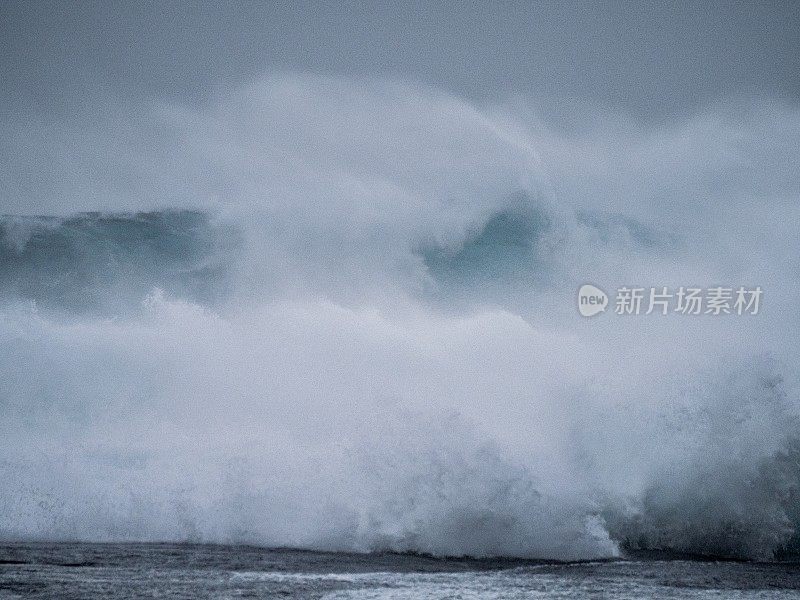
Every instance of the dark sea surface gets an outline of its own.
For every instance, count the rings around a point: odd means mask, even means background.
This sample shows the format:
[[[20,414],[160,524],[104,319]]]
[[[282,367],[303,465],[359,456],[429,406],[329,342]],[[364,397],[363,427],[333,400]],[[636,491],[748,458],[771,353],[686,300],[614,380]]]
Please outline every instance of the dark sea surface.
[[[0,545],[0,598],[326,598],[331,599],[486,598],[800,598],[800,563],[756,563],[677,560],[622,560],[567,563],[550,563],[505,559],[448,559],[396,554],[349,554],[234,546],[187,544],[100,544],[30,543]]]

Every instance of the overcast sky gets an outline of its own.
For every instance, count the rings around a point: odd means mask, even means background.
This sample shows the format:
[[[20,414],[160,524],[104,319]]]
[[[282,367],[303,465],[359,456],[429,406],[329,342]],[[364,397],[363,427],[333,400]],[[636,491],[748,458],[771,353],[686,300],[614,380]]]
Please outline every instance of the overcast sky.
[[[68,111],[90,91],[122,98],[161,98],[194,103],[212,91],[231,87],[274,70],[355,76],[395,76],[437,86],[472,101],[491,101],[521,92],[554,109],[554,100],[602,105],[651,121],[685,116],[714,101],[733,96],[767,96],[796,101],[800,96],[800,4],[793,2],[494,2],[476,3],[454,2],[60,2],[6,1],[0,4],[0,109],[49,113]]]

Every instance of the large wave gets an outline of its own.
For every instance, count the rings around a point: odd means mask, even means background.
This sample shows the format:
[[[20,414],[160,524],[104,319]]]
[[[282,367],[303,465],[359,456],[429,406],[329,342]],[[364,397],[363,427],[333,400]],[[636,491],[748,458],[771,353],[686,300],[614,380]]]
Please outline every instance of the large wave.
[[[13,539],[190,540],[349,550],[571,558],[605,557],[640,548],[767,560],[798,549],[800,466],[793,297],[797,291],[796,238],[785,220],[797,214],[797,182],[777,168],[773,179],[718,187],[710,183],[740,179],[734,168],[763,172],[769,147],[760,132],[797,127],[796,113],[774,109],[754,111],[733,131],[722,111],[656,135],[619,123],[584,140],[551,131],[508,108],[479,109],[440,93],[401,84],[283,76],[269,79],[198,109],[156,106],[154,119],[168,119],[185,152],[161,173],[161,182],[210,180],[217,204],[198,200],[195,207],[141,210],[140,200],[56,217],[4,216],[0,225],[0,536]],[[576,288],[589,280],[611,290],[620,285],[763,285],[764,311],[756,316],[579,317],[574,305]],[[676,190],[691,180],[715,199],[701,221]],[[633,159],[655,187],[623,174]],[[662,169],[667,154],[682,183],[670,182]],[[620,144],[616,158],[599,151],[611,138]],[[754,196],[773,198],[769,209],[755,209]],[[655,200],[660,193],[675,199],[669,212]],[[595,198],[584,195],[585,178],[591,178]],[[138,144],[158,156],[158,141]]]

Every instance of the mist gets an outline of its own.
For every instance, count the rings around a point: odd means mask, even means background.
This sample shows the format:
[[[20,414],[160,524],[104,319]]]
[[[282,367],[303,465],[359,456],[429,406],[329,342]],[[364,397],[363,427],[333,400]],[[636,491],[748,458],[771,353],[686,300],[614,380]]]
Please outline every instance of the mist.
[[[195,102],[118,99],[102,93],[70,118],[49,122],[11,117],[0,122],[0,213],[0,447],[0,536],[10,539],[203,541],[357,551],[395,550],[450,555],[597,558],[640,547],[745,558],[770,558],[797,545],[798,454],[797,313],[800,244],[794,224],[800,215],[800,112],[790,103],[765,99],[715,102],[688,117],[665,123],[642,122],[621,111],[576,106],[569,126],[539,109],[535,96],[515,94],[480,102],[410,80],[286,72],[258,77]],[[610,292],[622,286],[761,286],[765,295],[758,315],[578,315],[575,294],[588,281]]]

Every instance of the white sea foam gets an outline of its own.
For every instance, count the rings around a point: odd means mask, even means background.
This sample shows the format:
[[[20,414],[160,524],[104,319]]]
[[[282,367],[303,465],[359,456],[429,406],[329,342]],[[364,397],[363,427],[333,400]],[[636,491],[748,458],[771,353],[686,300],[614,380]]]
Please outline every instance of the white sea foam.
[[[155,172],[132,194],[86,195],[59,182],[63,213],[96,208],[112,212],[61,219],[56,226],[28,219],[22,238],[16,220],[3,220],[0,327],[0,536],[15,538],[231,541],[358,551],[392,550],[455,554],[585,558],[615,556],[623,545],[768,559],[792,539],[798,518],[798,421],[796,334],[798,180],[796,110],[773,106],[712,110],[690,122],[649,130],[613,117],[581,136],[550,130],[517,105],[475,107],[440,92],[406,84],[284,75],[270,77],[198,108],[152,106],[146,122],[165,124],[163,136],[148,138],[149,128],[123,127],[143,153],[99,168]],[[608,291],[620,285],[744,284],[764,287],[764,310],[754,318],[629,318],[608,313],[582,320],[574,306],[575,289],[589,279]],[[92,153],[91,135],[110,135],[113,123],[91,125],[79,151]],[[134,212],[155,207],[154,200],[199,211]],[[44,212],[23,202],[2,212]],[[72,163],[62,155],[47,178]],[[143,116],[119,115],[130,126]],[[171,148],[173,161],[154,161]]]

